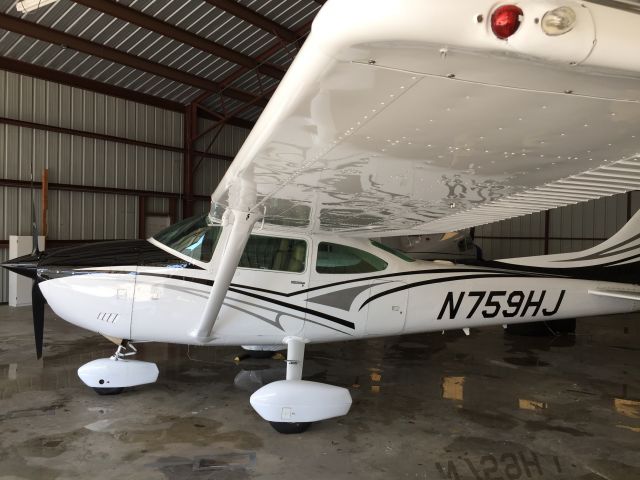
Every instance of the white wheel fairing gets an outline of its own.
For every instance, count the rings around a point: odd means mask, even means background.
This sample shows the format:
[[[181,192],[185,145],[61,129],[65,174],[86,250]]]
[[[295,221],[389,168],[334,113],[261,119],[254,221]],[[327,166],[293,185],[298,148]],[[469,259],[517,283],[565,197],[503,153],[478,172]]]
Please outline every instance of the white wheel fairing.
[[[263,419],[273,422],[313,422],[346,415],[350,408],[352,401],[349,391],[344,388],[320,383],[301,380],[283,380],[268,384],[255,392],[250,399],[251,405]]]
[[[117,388],[128,387],[153,383],[157,380],[159,371],[155,363],[132,360],[110,358],[110,359],[103,358],[91,361],[85,364],[78,369],[78,374],[82,381],[88,386],[94,388]]]

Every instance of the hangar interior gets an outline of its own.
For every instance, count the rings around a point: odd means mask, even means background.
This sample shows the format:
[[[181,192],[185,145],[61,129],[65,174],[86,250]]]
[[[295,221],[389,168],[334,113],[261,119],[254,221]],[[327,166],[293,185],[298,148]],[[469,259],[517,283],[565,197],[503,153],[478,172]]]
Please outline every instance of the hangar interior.
[[[247,403],[248,392],[284,374],[283,358],[251,359],[236,347],[210,349],[159,344],[140,345],[140,357],[159,362],[161,381],[114,397],[98,397],[80,382],[75,371],[82,362],[112,353],[109,341],[61,321],[48,309],[44,360],[34,359],[30,307],[10,308],[8,271],[0,268],[0,478],[229,478],[362,478],[500,478],[545,478],[628,479],[640,477],[640,397],[639,322],[635,314],[580,320],[574,336],[512,337],[493,327],[462,334],[424,334],[311,347],[304,374],[351,389],[355,410],[348,417],[319,424],[302,436],[280,436],[261,423]],[[0,263],[9,260],[9,235],[31,236],[33,198],[38,226],[49,248],[120,239],[145,239],[173,222],[209,210],[210,197],[303,43],[324,0],[308,0],[28,1],[0,1]],[[640,209],[640,193],[633,191],[476,227],[472,236],[487,260],[585,250],[610,238]]]

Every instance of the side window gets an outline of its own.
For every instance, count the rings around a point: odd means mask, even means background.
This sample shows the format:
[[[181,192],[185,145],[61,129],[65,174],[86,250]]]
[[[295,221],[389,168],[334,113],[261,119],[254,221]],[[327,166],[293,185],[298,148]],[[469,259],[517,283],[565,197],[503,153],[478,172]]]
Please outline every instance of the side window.
[[[240,261],[239,267],[246,268],[293,272],[299,273],[304,271],[306,259],[306,242],[301,240],[252,235],[248,241]]]
[[[351,247],[324,242],[319,244],[318,251],[316,271],[323,274],[343,274],[366,273],[381,271],[387,268],[387,262],[365,251]]]

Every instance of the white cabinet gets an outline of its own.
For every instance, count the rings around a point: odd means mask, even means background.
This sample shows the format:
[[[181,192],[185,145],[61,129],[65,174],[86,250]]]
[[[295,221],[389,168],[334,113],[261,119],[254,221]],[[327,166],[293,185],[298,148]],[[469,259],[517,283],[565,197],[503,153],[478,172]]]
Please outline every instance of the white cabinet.
[[[27,306],[32,304],[32,280],[12,272],[9,275],[9,305],[14,307]],[[32,253],[33,236],[15,236],[13,235],[9,237],[9,258],[12,259]],[[45,236],[38,236],[39,249],[43,252],[45,245]]]

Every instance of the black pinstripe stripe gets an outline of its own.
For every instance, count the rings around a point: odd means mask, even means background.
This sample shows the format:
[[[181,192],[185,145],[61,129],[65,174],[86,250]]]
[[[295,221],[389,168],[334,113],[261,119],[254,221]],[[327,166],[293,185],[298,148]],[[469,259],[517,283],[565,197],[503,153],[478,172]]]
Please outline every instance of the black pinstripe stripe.
[[[232,284],[230,285],[240,288],[286,297],[290,297],[307,293],[327,288],[354,283],[382,279],[393,278],[416,275],[432,274],[463,273],[506,273],[523,275],[515,269],[501,268],[468,268],[434,269],[400,272],[391,274],[378,275],[336,282],[289,293],[277,292],[262,288]],[[527,272],[527,276],[554,277],[564,277],[560,274],[556,275],[549,273]]]
[[[314,310],[294,305],[252,293],[243,291],[236,288],[230,287],[229,291],[247,296],[270,303],[301,312],[308,313],[352,329],[356,329],[354,323]]]
[[[539,276],[533,277],[522,274],[507,274],[497,273],[493,275],[463,275],[455,277],[440,278],[428,280],[402,285],[374,295],[364,301],[359,310],[362,310],[366,305],[379,298],[401,291],[421,286],[433,284],[453,282],[461,280],[488,278],[507,278],[511,277],[526,278],[540,278]]]
[[[613,252],[615,250],[639,239],[640,239],[640,234],[638,234],[613,246],[604,249],[598,252],[586,256],[554,261],[556,263],[594,260],[610,258],[621,254],[640,249],[640,245],[637,245]],[[639,255],[620,260],[621,261],[626,261],[638,257]]]

